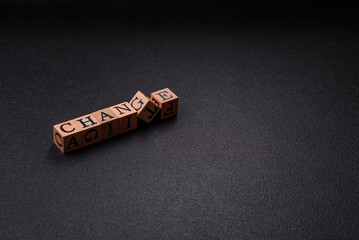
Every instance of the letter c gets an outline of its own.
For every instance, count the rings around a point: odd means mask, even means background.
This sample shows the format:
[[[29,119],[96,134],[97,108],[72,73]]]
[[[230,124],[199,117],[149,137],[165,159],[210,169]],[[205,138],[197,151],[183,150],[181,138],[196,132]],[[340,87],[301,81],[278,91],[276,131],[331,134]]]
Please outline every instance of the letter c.
[[[68,133],[72,132],[76,129],[74,127],[72,130],[68,131],[64,129],[64,126],[67,125],[71,126],[71,123],[68,122],[63,124],[60,126],[60,128],[63,132]]]
[[[60,135],[57,133],[55,133],[55,139],[57,143],[61,148],[63,144],[62,145],[62,139]],[[61,141],[61,143],[60,143],[58,139],[60,139]]]

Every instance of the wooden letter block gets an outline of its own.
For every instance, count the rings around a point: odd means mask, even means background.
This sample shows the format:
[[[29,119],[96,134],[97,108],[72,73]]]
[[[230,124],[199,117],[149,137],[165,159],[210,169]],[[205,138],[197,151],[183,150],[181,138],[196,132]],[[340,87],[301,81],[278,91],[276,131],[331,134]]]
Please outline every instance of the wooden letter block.
[[[133,130],[137,128],[137,112],[130,106],[128,102],[124,102],[117,105],[110,107],[110,108],[115,114],[119,119],[119,134],[120,134]]]
[[[81,117],[74,119],[75,122],[82,132],[82,138],[83,146],[86,146],[100,141],[101,140],[100,135],[100,124],[98,120],[91,114],[88,114]]]
[[[81,148],[83,146],[82,137],[82,133],[81,129],[77,125],[74,120],[69,120],[71,121],[64,122],[53,126],[53,130],[54,140],[55,145],[64,153],[70,152],[70,151]]]
[[[168,88],[164,88],[166,89],[159,90],[155,92],[151,93],[151,98],[156,104],[158,106],[161,108],[161,119],[164,119],[178,114],[178,97]]]
[[[93,113],[92,114],[96,120],[98,120],[100,124],[100,137],[101,141],[108,138],[115,136],[119,134],[120,120],[113,111],[109,108],[105,108],[105,109],[100,110]]]
[[[150,123],[154,118],[159,111],[160,109],[154,102],[142,93],[139,90],[135,95],[130,102],[130,104],[137,112],[138,118],[148,123]]]

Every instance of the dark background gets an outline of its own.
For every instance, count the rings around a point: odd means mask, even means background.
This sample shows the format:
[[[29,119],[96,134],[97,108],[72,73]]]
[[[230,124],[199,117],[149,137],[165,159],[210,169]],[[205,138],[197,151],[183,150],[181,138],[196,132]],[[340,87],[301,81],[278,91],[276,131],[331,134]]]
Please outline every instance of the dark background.
[[[13,1],[7,0],[0,3],[0,137],[0,239],[358,239],[359,156],[359,83],[359,36],[355,8],[342,2],[332,4],[299,2],[293,3],[246,1],[182,1]],[[131,99],[138,89],[147,94],[166,87],[174,91],[180,98],[178,117],[148,125],[142,124],[134,132],[64,155],[52,144],[52,125]]]

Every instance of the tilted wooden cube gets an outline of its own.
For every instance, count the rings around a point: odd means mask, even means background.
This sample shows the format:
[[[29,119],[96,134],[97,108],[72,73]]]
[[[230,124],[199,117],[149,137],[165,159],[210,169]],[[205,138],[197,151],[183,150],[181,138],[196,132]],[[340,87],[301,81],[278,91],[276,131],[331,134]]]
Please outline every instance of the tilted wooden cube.
[[[100,110],[92,113],[92,114],[96,120],[100,123],[100,137],[101,141],[119,134],[120,122],[120,118],[110,109],[112,108],[107,108]]]
[[[54,142],[57,147],[64,153],[65,153],[81,148],[83,145],[83,140],[82,142],[83,137],[81,128],[77,126],[77,125],[74,120],[69,120],[71,121],[64,122],[53,126],[53,132]]]
[[[130,105],[137,111],[138,117],[139,118],[144,121],[148,123],[150,123],[154,118],[159,111],[160,109],[153,101],[142,93],[143,92],[138,91],[135,95],[130,102]]]
[[[129,103],[128,102],[124,102],[111,107],[110,108],[115,114],[119,119],[119,134],[120,134],[131,131],[137,128],[137,111],[131,107]]]
[[[139,118],[149,124],[161,110],[161,119],[176,115],[178,111],[178,98],[170,89],[166,88],[151,94],[151,99],[139,91],[135,95],[129,103],[125,102],[85,115],[81,117],[58,124],[53,126],[53,137],[55,145],[64,153],[72,151],[80,148],[129,131],[133,130],[137,128],[137,119]]]
[[[75,122],[82,132],[82,138],[83,146],[85,146],[101,141],[100,132],[100,127],[101,127],[99,122],[92,114],[88,114],[81,117],[74,119]]]
[[[161,114],[160,115],[161,119],[165,119],[172,116],[177,115],[178,111],[178,98],[169,88],[165,88],[165,89],[160,90],[151,93],[151,99],[155,102],[157,106],[159,106],[161,110]]]

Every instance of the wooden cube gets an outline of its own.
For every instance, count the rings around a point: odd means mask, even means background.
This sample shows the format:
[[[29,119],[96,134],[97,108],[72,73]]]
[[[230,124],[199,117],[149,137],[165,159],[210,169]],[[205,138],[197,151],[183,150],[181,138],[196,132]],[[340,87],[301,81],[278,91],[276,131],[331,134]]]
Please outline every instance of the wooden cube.
[[[152,100],[139,91],[135,94],[135,95],[130,102],[130,104],[137,112],[138,118],[148,123],[150,123],[154,118],[159,111],[160,109]]]
[[[100,131],[100,127],[101,127],[99,122],[92,114],[88,114],[81,117],[74,119],[75,122],[82,132],[82,138],[83,146],[85,146],[101,141]]]
[[[137,128],[137,114],[136,110],[133,109],[128,102],[124,102],[111,107],[110,108],[115,114],[119,119],[119,134],[120,134],[131,131]]]
[[[151,98],[156,104],[156,105],[160,107],[161,111],[160,117],[163,119],[176,115],[177,115],[178,111],[178,97],[168,88],[164,88],[166,89],[159,90],[155,92],[151,93]]]
[[[101,141],[108,138],[115,136],[119,134],[120,120],[113,111],[109,108],[105,108],[105,109],[100,110],[93,113],[92,114],[96,120],[100,123],[100,137]]]
[[[69,120],[71,121],[64,122],[53,126],[54,144],[64,153],[66,153],[80,148],[83,146],[82,137],[82,133],[81,129],[77,125],[74,120]]]

